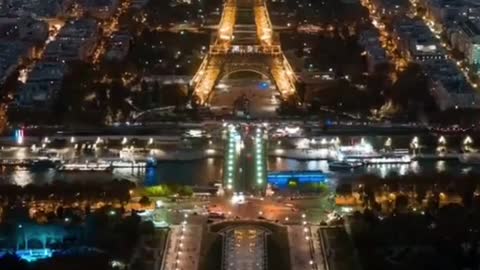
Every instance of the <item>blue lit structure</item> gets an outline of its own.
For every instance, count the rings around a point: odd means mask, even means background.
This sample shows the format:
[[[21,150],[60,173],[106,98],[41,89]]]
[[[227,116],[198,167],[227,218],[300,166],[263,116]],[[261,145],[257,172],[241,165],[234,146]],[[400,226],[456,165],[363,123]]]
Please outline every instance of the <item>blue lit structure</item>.
[[[268,183],[275,185],[286,185],[289,181],[294,180],[299,182],[297,183],[323,183],[327,181],[325,173],[322,171],[280,171],[276,172],[269,172],[267,178]]]
[[[146,167],[149,168],[156,168],[157,166],[157,160],[155,158],[151,157],[149,157],[146,161]]]
[[[18,144],[22,144],[24,140],[24,130],[22,129],[15,129],[14,135],[15,141]]]
[[[40,259],[44,259],[51,258],[53,254],[53,250],[47,248],[43,249],[24,249],[18,250],[14,253],[22,259],[28,262],[33,262]],[[2,257],[9,252],[0,251],[0,257]]]
[[[268,83],[269,82],[261,82],[259,85],[260,90],[268,90],[270,86]]]

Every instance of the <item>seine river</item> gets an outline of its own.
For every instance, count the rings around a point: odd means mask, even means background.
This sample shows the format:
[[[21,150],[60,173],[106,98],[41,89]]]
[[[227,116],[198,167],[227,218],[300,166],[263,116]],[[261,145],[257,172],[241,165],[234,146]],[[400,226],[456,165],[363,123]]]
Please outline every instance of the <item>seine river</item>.
[[[157,168],[144,170],[116,169],[111,173],[101,172],[59,172],[53,169],[41,171],[32,171],[24,168],[0,167],[0,183],[11,183],[23,186],[31,183],[40,184],[61,181],[73,182],[78,181],[109,181],[113,179],[126,179],[135,182],[139,185],[149,186],[164,183],[175,183],[192,185],[205,186],[216,181],[221,181],[223,172],[223,158],[208,158],[194,161],[171,162],[159,161]],[[315,160],[309,161],[271,157],[268,161],[268,168],[271,171],[320,170],[328,174],[330,178],[344,179],[367,173],[374,174],[384,177],[390,174],[404,175],[409,173],[418,174],[428,174],[440,172],[447,172],[453,174],[462,174],[470,172],[480,173],[480,165],[473,166],[465,165],[453,160],[445,161],[416,161],[409,164],[401,164],[395,165],[387,164],[363,167],[351,172],[329,172],[327,160]],[[432,135],[421,135],[420,140],[423,146],[422,153],[428,152],[433,153],[439,138]],[[392,147],[399,149],[407,149],[414,136],[393,136],[392,141]],[[384,143],[389,137],[385,136],[368,136],[364,138],[376,149],[382,148]],[[446,136],[448,146],[458,150],[465,137],[461,136]],[[341,136],[342,144],[352,145],[361,141],[363,137],[353,136]],[[476,149],[480,148],[480,138],[473,138]],[[288,144],[294,145],[299,142],[292,140]],[[317,136],[317,144],[324,139]],[[277,147],[275,141],[272,147]],[[330,136],[326,140],[334,138]]]
[[[32,171],[27,169],[13,168],[2,168],[0,172],[0,181],[3,183],[14,183],[23,186],[32,183],[40,184],[45,183],[50,183],[54,181],[65,181],[69,182],[82,181],[109,181],[113,179],[125,179],[133,181],[140,185],[145,185],[149,186],[164,183],[174,183],[205,186],[211,183],[222,179],[223,159],[219,158],[210,158],[201,160],[182,162],[159,162],[157,168],[144,170],[130,169],[115,169],[113,173],[95,172],[58,172],[53,169],[49,169],[44,171]],[[362,167],[352,172],[329,172],[327,161],[303,161],[291,159],[279,158],[269,158],[269,171],[303,170],[321,170],[327,173],[333,178],[340,179],[352,177],[366,173],[375,174],[383,177],[393,173],[401,175],[410,173],[419,174],[441,172],[448,172],[454,174],[463,174],[471,171],[480,173],[480,166],[472,166],[464,165],[456,161],[415,161],[409,164],[393,165],[379,165]]]

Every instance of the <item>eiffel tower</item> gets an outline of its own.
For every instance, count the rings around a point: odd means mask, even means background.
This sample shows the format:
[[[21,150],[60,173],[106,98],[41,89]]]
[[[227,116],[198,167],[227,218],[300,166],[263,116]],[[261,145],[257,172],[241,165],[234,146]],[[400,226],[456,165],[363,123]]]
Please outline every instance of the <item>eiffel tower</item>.
[[[217,33],[213,38],[208,53],[203,60],[198,70],[190,83],[193,92],[201,104],[208,105],[212,97],[212,93],[217,83],[222,79],[236,72],[247,71],[258,73],[269,78],[275,85],[282,98],[286,99],[295,95],[296,76],[281,49],[278,34],[274,33],[266,5],[265,0],[226,0]]]

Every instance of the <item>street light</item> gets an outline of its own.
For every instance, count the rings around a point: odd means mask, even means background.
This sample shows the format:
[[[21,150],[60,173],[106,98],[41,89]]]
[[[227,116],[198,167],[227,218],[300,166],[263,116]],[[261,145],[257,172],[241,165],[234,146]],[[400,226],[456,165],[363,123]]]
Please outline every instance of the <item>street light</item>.
[[[340,139],[341,138],[337,137],[335,139],[335,144],[338,145],[341,143]]]
[[[474,143],[473,142],[473,141],[470,136],[468,136],[464,139],[463,144],[466,145]]]
[[[386,148],[390,148],[392,146],[392,142],[391,138],[387,138],[387,140],[386,140],[384,145]]]
[[[419,141],[418,137],[415,136],[412,140],[410,144],[410,146],[413,150],[417,150],[419,147]]]

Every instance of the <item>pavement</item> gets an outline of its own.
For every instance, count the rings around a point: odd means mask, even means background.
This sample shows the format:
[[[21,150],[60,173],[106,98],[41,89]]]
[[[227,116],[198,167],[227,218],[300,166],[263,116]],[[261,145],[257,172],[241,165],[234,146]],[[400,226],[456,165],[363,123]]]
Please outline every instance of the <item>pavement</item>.
[[[272,117],[276,116],[276,110],[279,106],[274,97],[277,92],[272,89],[259,89],[258,84],[247,84],[230,86],[227,90],[216,90],[212,98],[211,105],[218,108],[233,108],[234,101],[243,95],[244,95],[250,100],[249,110],[251,115],[258,117]]]
[[[236,216],[247,219],[256,219],[260,217],[267,220],[290,224],[301,224],[305,220],[310,223],[319,224],[321,220],[324,220],[328,211],[332,210],[326,196],[293,200],[273,198],[266,197],[262,199],[256,198],[250,198],[248,195],[245,204],[233,204],[228,200],[224,198],[220,198],[216,197],[212,198],[209,205],[212,212],[220,212],[225,214],[226,218],[235,218]],[[303,218],[303,214],[307,214],[305,218]]]
[[[190,225],[173,225],[169,228],[171,229],[167,242],[167,246],[165,255],[162,266],[159,270],[197,270],[198,268],[203,228],[199,225]]]
[[[225,236],[223,263],[225,270],[262,270],[266,269],[266,248],[265,237],[266,231],[252,226],[240,226],[225,232],[224,238]]]
[[[287,228],[289,243],[290,247],[291,265],[291,270],[326,270],[325,265],[323,251],[320,244],[318,233],[318,226],[289,225]]]

